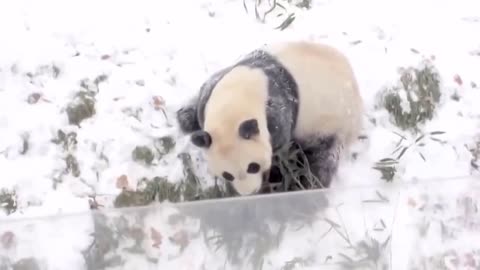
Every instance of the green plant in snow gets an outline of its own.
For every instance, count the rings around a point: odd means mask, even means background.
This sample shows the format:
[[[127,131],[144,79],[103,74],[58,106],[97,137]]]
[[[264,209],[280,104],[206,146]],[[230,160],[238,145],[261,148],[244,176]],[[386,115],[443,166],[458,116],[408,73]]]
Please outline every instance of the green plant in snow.
[[[17,196],[15,190],[11,191],[8,191],[7,189],[4,189],[0,190],[0,208],[4,208],[3,209],[7,215],[9,215],[13,213],[17,210]]]
[[[76,93],[72,102],[67,105],[66,111],[69,123],[70,124],[79,126],[82,121],[93,116],[95,113],[95,92],[82,90]]]
[[[420,135],[412,142],[406,145],[403,143],[408,139],[403,135],[393,132],[401,138],[397,143],[394,150],[391,155],[397,154],[397,156],[392,158],[393,157],[384,158],[377,162],[373,168],[381,172],[382,176],[381,178],[388,182],[392,181],[395,175],[397,166],[399,164],[400,160],[409,149],[415,148],[419,156],[425,161],[427,161],[423,153],[418,149],[422,149],[426,144],[425,140],[429,139],[429,140],[437,142],[443,144],[447,143],[446,142],[436,137],[437,135],[441,135],[445,133],[444,131],[435,131],[431,132],[428,132]]]
[[[408,130],[414,133],[418,133],[420,129],[419,125],[427,121],[432,119],[441,97],[440,78],[438,72],[432,64],[428,61],[424,61],[421,67],[414,67],[402,68],[399,70],[400,76],[399,83],[391,87],[383,89],[379,95],[379,105],[383,107],[388,111],[396,125],[403,130]]]
[[[69,173],[75,177],[79,177],[81,173],[79,164],[77,159],[74,154],[76,150],[77,144],[77,136],[76,132],[72,132],[66,133],[60,129],[59,129],[55,138],[51,139],[51,142],[57,145],[60,145],[66,153],[64,160],[65,160],[65,167],[64,171],[60,173],[62,175],[53,178],[54,184],[54,189],[58,183],[62,182],[62,178],[64,174],[69,174]]]
[[[95,104],[96,100],[95,97],[99,90],[99,84],[107,80],[109,78],[104,74],[102,74],[97,76],[94,80],[87,79],[83,79],[80,83],[81,89],[75,93],[73,99],[67,106],[66,111],[69,123],[69,124],[79,126],[82,121],[91,117],[96,113]]]
[[[132,159],[137,162],[142,163],[146,165],[151,165],[154,158],[154,154],[153,152],[149,147],[145,146],[136,146],[132,152]]]
[[[285,1],[277,0],[270,1],[260,0],[254,0],[254,9],[255,17],[259,22],[264,23],[266,22],[266,17],[272,13],[272,17],[279,17],[283,16],[286,18],[274,29],[283,30],[288,28],[295,19],[295,13],[288,10],[288,7],[294,5],[298,7],[305,8],[311,8],[311,0],[293,1],[296,3],[292,3],[292,0]],[[247,6],[247,0],[243,0],[243,6],[246,12],[250,12]],[[262,14],[259,10],[263,4],[267,6],[266,10]]]
[[[171,152],[171,150],[175,147],[176,143],[174,139],[170,136],[165,136],[154,140],[154,148],[156,149],[159,156],[159,158],[160,158],[167,154]]]

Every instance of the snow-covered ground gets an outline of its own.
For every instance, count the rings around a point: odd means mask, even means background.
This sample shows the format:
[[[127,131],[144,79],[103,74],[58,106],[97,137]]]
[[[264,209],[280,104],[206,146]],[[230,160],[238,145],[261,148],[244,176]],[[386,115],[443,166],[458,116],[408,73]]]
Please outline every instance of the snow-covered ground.
[[[295,20],[283,31],[275,29],[286,17],[270,15],[264,25],[255,19],[252,1],[246,1],[248,14],[242,1],[227,0],[155,1],[113,1],[17,0],[0,2],[0,195],[1,207],[14,211],[0,211],[0,269],[80,269],[234,269],[226,257],[227,248],[216,249],[206,245],[207,234],[199,233],[198,216],[172,221],[185,208],[204,217],[206,207],[250,209],[249,205],[266,209],[279,203],[266,198],[234,199],[230,201],[190,203],[177,209],[168,204],[122,210],[113,207],[113,200],[124,187],[135,190],[144,178],[164,177],[173,183],[184,178],[182,162],[176,155],[187,150],[196,158],[199,153],[178,134],[173,115],[178,106],[196,91],[209,74],[264,43],[284,40],[305,39],[328,43],[342,50],[352,61],[367,108],[365,135],[367,139],[358,144],[358,157],[345,163],[327,196],[330,204],[311,225],[306,227],[288,226],[272,249],[259,251],[260,237],[245,249],[260,254],[256,261],[265,269],[334,269],[342,269],[338,262],[352,262],[345,269],[480,269],[480,214],[478,210],[480,187],[477,157],[480,153],[480,2],[473,0],[361,0],[314,1],[311,9],[303,10],[284,3],[290,12],[295,12]],[[423,58],[429,58],[441,76],[441,98],[433,119],[420,126],[421,132],[415,135],[395,126],[384,108],[375,109],[375,97],[381,89],[398,83],[398,67],[418,66]],[[390,157],[401,137],[403,146],[411,145],[423,132],[443,131],[439,135],[423,137],[421,145],[410,146],[399,161],[393,181],[382,180],[380,171],[371,168],[381,159]],[[68,105],[82,88],[95,100],[94,113],[78,125],[70,124]],[[166,155],[156,151],[149,166],[132,160],[132,151],[138,146],[153,146],[165,135],[175,139],[175,148]],[[212,208],[219,223],[234,219],[239,232],[253,221]],[[319,197],[323,191],[274,196],[300,205],[314,194]],[[90,214],[93,196],[110,218],[102,225],[99,217]],[[201,162],[195,162],[203,186],[213,185]],[[86,251],[95,237],[109,253]],[[76,143],[53,143],[63,136]],[[363,264],[355,261],[368,255]],[[245,264],[237,269],[252,269]],[[117,231],[115,236],[105,228]]]

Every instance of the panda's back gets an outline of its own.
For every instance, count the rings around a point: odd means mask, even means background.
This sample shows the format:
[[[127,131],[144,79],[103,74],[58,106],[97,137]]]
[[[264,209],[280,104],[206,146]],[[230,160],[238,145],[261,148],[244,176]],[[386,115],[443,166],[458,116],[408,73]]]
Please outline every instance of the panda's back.
[[[321,44],[305,42],[289,42],[266,47],[265,50],[275,56],[291,74],[296,83],[298,91],[298,111],[295,131],[293,135],[298,138],[306,138],[332,134],[341,136],[343,140],[351,141],[356,138],[361,127],[362,111],[362,103],[354,73],[350,64],[344,55],[334,48]]]

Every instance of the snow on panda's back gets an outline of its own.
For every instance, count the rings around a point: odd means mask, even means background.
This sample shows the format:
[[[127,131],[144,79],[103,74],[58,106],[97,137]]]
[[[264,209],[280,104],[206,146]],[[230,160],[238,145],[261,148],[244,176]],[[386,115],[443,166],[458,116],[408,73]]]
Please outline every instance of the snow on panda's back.
[[[299,109],[294,137],[304,138],[335,134],[347,145],[353,142],[358,137],[362,124],[363,102],[359,92],[358,85],[352,68],[347,58],[338,50],[327,45],[316,43],[298,41],[300,42],[289,42],[271,45],[263,49],[275,56],[288,70],[296,81],[298,87]]]

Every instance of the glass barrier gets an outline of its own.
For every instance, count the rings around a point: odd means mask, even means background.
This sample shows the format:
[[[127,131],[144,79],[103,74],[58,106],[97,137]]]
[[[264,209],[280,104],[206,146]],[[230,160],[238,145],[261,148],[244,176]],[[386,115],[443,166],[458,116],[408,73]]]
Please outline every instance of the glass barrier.
[[[389,183],[379,186],[327,191],[319,190],[173,204],[159,203],[145,207],[111,209],[67,216],[4,221],[0,221],[0,269],[31,270],[46,269],[50,270],[151,269],[274,269],[278,270],[307,269],[383,269],[407,270],[424,269],[480,269],[480,216],[477,203],[480,198],[480,180],[465,178],[464,179],[436,180],[428,183],[403,185]]]

